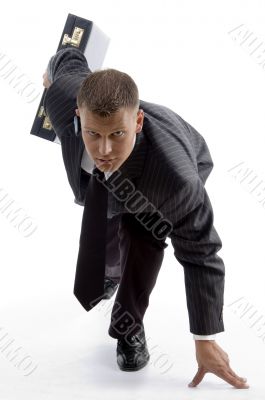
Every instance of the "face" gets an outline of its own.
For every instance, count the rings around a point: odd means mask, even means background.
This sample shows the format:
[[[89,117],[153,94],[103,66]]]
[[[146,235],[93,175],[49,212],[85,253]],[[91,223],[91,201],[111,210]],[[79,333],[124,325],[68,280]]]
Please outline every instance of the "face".
[[[97,168],[103,172],[114,172],[123,164],[132,152],[134,145],[135,136],[141,132],[143,124],[144,116],[143,110],[140,110],[128,108],[121,108],[115,113],[108,117],[101,117],[83,107],[79,109],[76,109],[76,113],[80,118],[81,121],[82,135],[86,150],[94,162]]]

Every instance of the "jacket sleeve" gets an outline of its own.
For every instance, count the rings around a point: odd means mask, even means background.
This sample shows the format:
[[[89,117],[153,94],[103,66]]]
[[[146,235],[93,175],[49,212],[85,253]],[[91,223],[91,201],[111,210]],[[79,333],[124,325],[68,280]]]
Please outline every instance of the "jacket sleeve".
[[[169,235],[174,249],[174,254],[176,258],[184,268],[184,275],[187,305],[189,316],[190,332],[199,335],[208,335],[224,331],[223,316],[223,304],[225,273],[225,269],[223,261],[217,254],[222,246],[221,240],[213,225],[213,211],[211,203],[202,181],[196,177],[183,184],[176,194],[172,195],[164,204],[161,210],[163,216],[169,219],[173,225],[173,229]]]
[[[69,127],[72,128],[75,114],[75,110],[77,107],[76,99],[78,91],[81,85],[87,74],[78,74],[76,75],[68,75],[62,76],[55,80],[47,90],[44,99],[43,104],[46,115],[48,115],[54,130],[59,139],[62,140],[62,135],[72,135],[73,129],[69,131]]]

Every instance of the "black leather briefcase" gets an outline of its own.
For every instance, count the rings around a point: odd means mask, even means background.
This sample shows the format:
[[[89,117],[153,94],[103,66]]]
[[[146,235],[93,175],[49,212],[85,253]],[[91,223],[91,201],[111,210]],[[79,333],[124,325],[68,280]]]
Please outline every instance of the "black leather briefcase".
[[[87,60],[91,71],[98,69],[102,66],[109,43],[110,40],[108,36],[101,31],[92,21],[82,18],[69,13],[56,52],[63,48],[73,46],[83,52]],[[53,142],[60,143],[60,141],[53,129],[48,117],[45,114],[43,106],[43,102],[47,89],[44,89],[42,96],[31,130],[30,134],[32,134]]]

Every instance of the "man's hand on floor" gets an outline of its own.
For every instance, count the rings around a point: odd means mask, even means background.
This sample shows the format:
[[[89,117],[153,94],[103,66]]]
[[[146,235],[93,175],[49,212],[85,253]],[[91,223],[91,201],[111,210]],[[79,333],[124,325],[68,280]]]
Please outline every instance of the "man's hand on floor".
[[[217,344],[215,340],[195,340],[196,353],[196,357],[198,365],[198,370],[193,379],[188,386],[193,387],[197,386],[203,379],[206,373],[212,373],[216,375],[230,384],[236,388],[241,389],[246,389],[250,386],[246,383],[247,379],[240,377],[233,371],[229,365],[229,358],[227,353],[223,351],[221,347]]]

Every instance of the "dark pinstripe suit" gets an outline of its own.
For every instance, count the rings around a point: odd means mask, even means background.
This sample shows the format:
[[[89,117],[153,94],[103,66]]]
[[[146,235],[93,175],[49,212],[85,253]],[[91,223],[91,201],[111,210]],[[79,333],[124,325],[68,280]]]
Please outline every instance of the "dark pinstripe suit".
[[[213,167],[213,163],[205,140],[195,129],[178,115],[166,107],[141,100],[140,107],[144,110],[145,116],[142,132],[138,134],[135,146],[130,156],[120,168],[123,176],[128,177],[135,186],[173,225],[173,230],[169,236],[173,245],[175,257],[184,267],[185,284],[190,326],[190,331],[195,334],[204,335],[222,332],[224,328],[222,315],[225,271],[223,261],[217,254],[222,245],[221,240],[213,225],[213,210],[204,185]],[[77,202],[83,204],[87,182],[86,178],[82,176],[80,164],[84,148],[83,138],[74,136],[73,123],[74,111],[76,107],[76,95],[79,87],[86,74],[64,75],[56,80],[47,92],[44,104],[45,109],[61,142],[63,156],[68,178]],[[120,239],[125,243],[130,235],[135,233],[136,240],[139,231],[141,237],[149,240],[150,259],[152,260],[152,251],[157,260],[157,267],[149,292],[144,297],[144,288],[137,294],[143,298],[139,315],[134,315],[136,321],[140,323],[148,304],[148,298],[153,287],[163,258],[163,249],[168,245],[161,241],[161,246],[137,224],[122,202],[110,194],[109,201],[109,216],[123,216],[123,229],[120,233]],[[124,292],[125,279],[116,299],[120,300],[126,296]],[[143,212],[151,212],[152,208],[148,206]],[[128,261],[124,254],[123,263]],[[114,180],[115,172],[109,180]],[[133,314],[134,310],[129,309]]]

